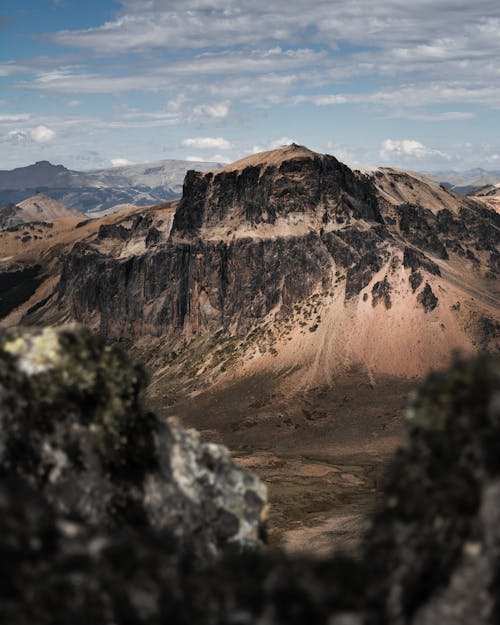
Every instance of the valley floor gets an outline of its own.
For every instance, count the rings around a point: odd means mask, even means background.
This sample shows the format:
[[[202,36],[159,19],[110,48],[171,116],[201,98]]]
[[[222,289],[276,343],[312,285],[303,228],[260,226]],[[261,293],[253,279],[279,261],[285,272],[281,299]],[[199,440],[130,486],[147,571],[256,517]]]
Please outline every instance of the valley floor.
[[[330,387],[318,387],[294,394],[276,390],[286,386],[265,376],[259,376],[221,388],[215,388],[167,407],[159,394],[149,399],[150,407],[162,417],[179,417],[185,426],[198,428],[206,440],[227,445],[236,460],[260,476],[268,484],[270,501],[269,530],[269,543],[291,552],[322,556],[338,550],[355,554],[366,525],[366,519],[382,486],[384,468],[403,437],[404,412],[409,393],[415,386],[416,381],[393,378],[368,379],[366,373],[354,370],[345,374]]]

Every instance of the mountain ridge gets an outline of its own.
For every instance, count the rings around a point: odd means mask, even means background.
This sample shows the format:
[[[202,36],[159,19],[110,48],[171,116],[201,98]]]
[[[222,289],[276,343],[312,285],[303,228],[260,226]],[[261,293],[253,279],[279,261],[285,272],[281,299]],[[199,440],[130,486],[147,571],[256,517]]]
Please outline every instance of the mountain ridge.
[[[54,165],[48,161],[39,161],[33,165],[9,170],[0,171],[0,203],[19,203],[39,190],[81,212],[104,210],[118,204],[150,205],[178,197],[181,193],[184,176],[187,170],[194,166],[202,170],[209,170],[220,166],[220,163],[197,162],[169,159],[136,165],[132,164],[116,167],[83,171],[70,170],[62,165]]]
[[[25,319],[29,322],[78,320],[113,338],[140,341],[147,336],[173,346],[199,342],[205,336],[219,335],[232,342],[243,371],[305,367],[312,385],[316,376],[331,378],[335,371],[359,363],[368,370],[395,375],[421,375],[434,363],[444,362],[455,348],[470,352],[494,346],[497,310],[498,226],[494,213],[473,199],[465,198],[433,182],[396,170],[376,170],[370,174],[353,171],[330,155],[319,155],[299,146],[290,146],[209,173],[187,171],[182,200],[171,205],[171,222],[155,215],[155,209],[115,218],[114,225],[102,226],[93,239],[76,243],[64,259],[59,283],[46,303]],[[223,374],[220,361],[214,368],[214,376]],[[180,360],[166,365],[174,373]],[[265,326],[269,338],[262,337],[260,328]],[[255,331],[259,340],[245,340]],[[201,368],[207,353],[199,354]]]

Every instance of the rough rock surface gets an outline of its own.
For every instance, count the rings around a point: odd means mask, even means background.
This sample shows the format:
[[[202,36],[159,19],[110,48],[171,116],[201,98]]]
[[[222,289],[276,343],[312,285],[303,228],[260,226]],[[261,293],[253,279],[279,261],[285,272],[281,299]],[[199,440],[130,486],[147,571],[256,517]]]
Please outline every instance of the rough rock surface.
[[[368,174],[351,170],[332,156],[317,154],[301,146],[293,145],[242,160],[213,173],[187,172],[183,195],[176,212],[169,238],[162,240],[143,223],[127,229],[117,226],[102,228],[98,240],[76,244],[65,260],[60,281],[52,298],[27,323],[73,319],[92,326],[108,337],[135,339],[142,336],[193,335],[222,331],[228,334],[245,334],[260,323],[270,312],[289,315],[294,305],[318,293],[326,294],[339,286],[340,278],[345,279],[345,303],[355,302],[363,289],[374,286],[373,280],[384,284],[384,302],[393,301],[394,286],[375,275],[387,269],[394,258],[401,257],[415,298],[422,280],[441,276],[437,261],[457,260],[472,264],[479,277],[495,278],[499,218],[492,211],[409,173],[386,170]],[[110,252],[109,237],[123,240],[136,235],[144,228],[142,248],[132,246],[126,256]]]
[[[137,488],[136,472],[142,465],[138,458],[159,434],[153,416],[142,421],[134,388],[137,371],[115,349],[106,350],[99,338],[50,331],[9,335],[0,352],[0,415],[2,419],[2,470],[0,474],[0,618],[14,625],[69,623],[121,624],[150,623],[194,624],[343,625],[494,625],[500,620],[500,362],[486,356],[470,362],[458,361],[450,371],[431,376],[416,393],[408,413],[408,445],[398,452],[387,475],[384,494],[375,513],[360,562],[344,559],[311,562],[263,552],[229,554],[215,563],[200,564],[191,551],[192,544],[175,537],[174,527],[160,533],[139,521],[123,518],[109,533],[89,522],[69,518],[55,494],[47,487],[54,472],[63,471],[62,453],[73,472],[77,463],[87,462],[78,445],[67,448],[65,443],[86,438],[85,450],[97,465],[107,460],[100,455],[110,453],[111,473],[130,488]],[[133,454],[126,441],[117,441],[115,434],[131,427],[123,412],[124,405],[138,420],[139,456]],[[112,386],[99,386],[95,374],[110,370],[110,357],[118,367]],[[179,464],[192,465],[192,446],[177,448]],[[93,438],[104,425],[114,422],[103,446]],[[187,502],[180,486],[170,506]],[[190,527],[191,518],[187,507],[177,522]],[[72,370],[59,366],[63,360],[73,363]],[[96,396],[96,388],[106,391]]]
[[[378,616],[372,623],[411,623],[415,625],[433,625],[438,623],[475,624],[498,623],[500,618],[500,537],[498,521],[500,508],[500,361],[483,357],[471,362],[458,361],[449,372],[431,375],[415,396],[408,411],[409,441],[407,447],[399,451],[388,471],[383,500],[375,514],[372,528],[367,537],[364,562],[369,580],[368,605]]]
[[[419,294],[418,293],[417,299],[418,303],[423,306],[424,310],[427,312],[434,310],[438,304],[438,299],[433,292],[432,289],[428,283],[426,283],[425,286]]]
[[[174,221],[174,232],[185,235],[194,235],[202,228],[209,228],[243,219],[255,225],[265,222],[273,224],[280,218],[295,213],[308,215],[319,219],[320,223],[326,224],[332,221],[342,223],[357,219],[381,222],[381,217],[373,190],[368,180],[359,180],[351,169],[332,156],[317,154],[297,145],[293,144],[283,149],[283,159],[264,158],[255,164],[236,163],[216,172],[205,174],[193,171],[188,172],[184,185],[183,196]]]
[[[0,472],[21,478],[42,494],[58,514],[77,517],[92,526],[110,530],[128,525],[170,531],[204,557],[210,557],[227,548],[258,544],[266,499],[266,487],[256,478],[234,464],[224,447],[202,442],[197,432],[186,430],[174,422],[162,423],[154,415],[143,410],[139,400],[145,377],[141,367],[130,363],[125,354],[84,330],[11,330],[0,337]]]

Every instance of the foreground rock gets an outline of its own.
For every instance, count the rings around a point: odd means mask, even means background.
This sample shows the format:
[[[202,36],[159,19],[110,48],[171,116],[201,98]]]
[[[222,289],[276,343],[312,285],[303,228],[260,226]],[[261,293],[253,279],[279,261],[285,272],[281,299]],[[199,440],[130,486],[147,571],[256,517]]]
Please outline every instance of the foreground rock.
[[[366,542],[365,559],[368,605],[378,616],[376,623],[411,623],[417,625],[499,623],[500,616],[500,361],[483,357],[471,362],[457,362],[448,373],[430,376],[415,396],[408,411],[409,429],[409,445],[397,454],[388,471],[383,500],[376,513]]]
[[[84,330],[46,330],[17,330],[4,333],[0,340],[0,470],[5,474],[17,476],[42,494],[57,514],[77,517],[90,526],[111,530],[125,526],[170,531],[202,557],[210,557],[230,546],[257,546],[263,522],[266,488],[260,481],[233,463],[224,447],[202,442],[197,432],[185,430],[174,422],[162,423],[152,414],[144,411],[138,400],[146,378],[140,367],[130,363],[125,354]]]
[[[500,363],[492,357],[457,363],[449,372],[430,377],[416,394],[409,411],[408,444],[394,459],[359,562],[338,558],[322,562],[293,559],[258,551],[226,555],[215,563],[194,558],[190,544],[180,537],[193,536],[193,514],[186,491],[187,483],[173,467],[199,467],[196,450],[182,438],[192,436],[172,427],[164,439],[176,490],[162,509],[170,523],[162,533],[152,530],[151,502],[143,500],[144,476],[160,474],[159,425],[153,416],[142,413],[137,398],[140,373],[124,356],[85,333],[44,331],[9,335],[4,341],[0,359],[2,438],[2,478],[0,482],[0,573],[5,581],[0,587],[0,619],[11,624],[46,623],[137,623],[306,625],[493,625],[500,620]],[[64,492],[52,486],[63,483],[53,472],[89,480],[90,466],[101,477],[93,482],[97,491],[89,493],[93,510],[102,504],[99,528],[79,505],[71,509],[85,521],[68,521]],[[101,479],[124,493],[145,518],[129,518],[126,507],[111,509],[105,504],[107,489],[100,490]],[[230,502],[236,500],[212,469],[214,480],[203,490],[208,517],[223,489]],[[168,510],[185,510],[175,527]],[[97,393],[101,378],[114,371],[116,375]],[[214,544],[207,520],[200,532]],[[71,361],[72,369],[54,365]],[[76,480],[69,480],[70,490],[78,488]],[[233,504],[223,507],[236,516]],[[111,533],[101,527],[109,522]],[[259,492],[254,480],[252,492]]]

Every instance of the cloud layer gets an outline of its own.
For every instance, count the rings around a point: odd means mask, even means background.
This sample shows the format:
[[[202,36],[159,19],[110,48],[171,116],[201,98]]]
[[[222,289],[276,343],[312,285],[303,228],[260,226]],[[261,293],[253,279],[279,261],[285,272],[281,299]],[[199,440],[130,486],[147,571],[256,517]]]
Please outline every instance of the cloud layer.
[[[41,125],[28,129],[17,129],[9,131],[2,137],[2,141],[6,143],[10,143],[14,144],[19,143],[33,142],[39,144],[47,143],[51,141],[55,138],[56,134],[53,130],[42,125]]]
[[[487,126],[500,122],[500,4],[497,0],[420,0],[411,4],[404,0],[318,0],[313,3],[302,0],[120,0],[116,13],[103,13],[100,25],[39,33],[56,45],[57,54],[18,55],[0,64],[0,75],[14,95],[0,109],[0,137],[18,147],[66,145],[82,143],[90,154],[97,139],[108,163],[117,153],[136,162],[139,157],[129,149],[144,136],[143,153],[162,135],[164,146],[156,148],[151,160],[163,156],[192,157],[191,151],[222,153],[224,159],[237,158],[259,146],[268,146],[281,137],[293,137],[323,151],[329,144],[342,145],[341,152],[360,160],[439,165],[445,158],[469,160],[473,152],[459,145],[475,141],[475,153],[486,158],[500,152],[500,139],[491,141]],[[20,114],[15,91],[34,107]],[[42,103],[57,100],[66,102],[64,113]]]

